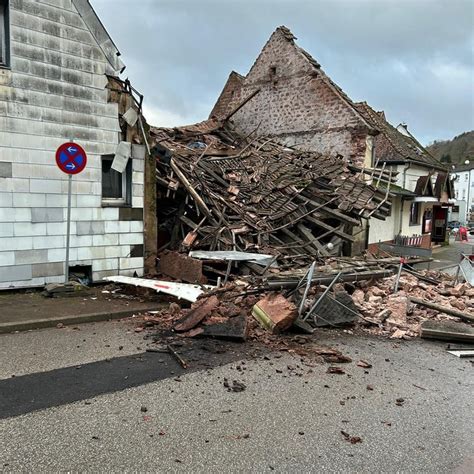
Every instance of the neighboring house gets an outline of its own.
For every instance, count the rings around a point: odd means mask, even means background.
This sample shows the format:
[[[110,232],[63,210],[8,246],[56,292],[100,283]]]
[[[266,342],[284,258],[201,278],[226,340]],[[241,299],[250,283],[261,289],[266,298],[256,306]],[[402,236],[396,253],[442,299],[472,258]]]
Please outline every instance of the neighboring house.
[[[386,119],[383,111],[376,112],[366,102],[355,104],[358,110],[379,132],[374,141],[374,166],[383,168],[397,177],[396,186],[389,187],[392,203],[392,215],[384,221],[371,219],[369,223],[368,242],[369,248],[373,248],[373,244],[391,241],[397,236],[411,237],[416,236],[422,237],[421,245],[428,248],[432,243],[445,241],[448,209],[452,204],[454,193],[447,169],[420,144],[408,130],[407,126],[402,124],[395,128]]]
[[[113,78],[123,70],[117,49],[87,0],[0,0],[0,288],[39,286],[49,282],[63,282],[65,274],[66,216],[68,179],[55,165],[55,151],[60,144],[74,139],[88,154],[88,166],[82,173],[73,177],[70,266],[72,271],[97,280],[110,274],[142,275],[144,266],[144,228],[143,224],[145,149],[139,128],[141,101],[135,101],[129,84]],[[124,120],[122,116],[128,109],[132,109]],[[123,173],[110,168],[115,157],[114,167]]]
[[[449,220],[458,221],[462,224],[466,224],[467,222],[474,221],[474,157],[472,163],[468,162],[466,164],[462,165],[453,166],[452,174],[454,181],[455,200],[455,205],[451,214]]]
[[[257,94],[231,117],[237,128],[248,134],[271,135],[288,145],[330,154],[338,154],[361,167],[383,167],[398,176],[397,189],[389,189],[393,205],[391,216],[385,222],[370,218],[370,225],[365,227],[365,232],[358,232],[358,240],[352,249],[352,253],[358,253],[371,244],[383,241],[391,241],[399,234],[408,236],[425,234],[423,245],[429,245],[432,240],[443,240],[446,230],[446,206],[451,192],[447,173],[442,164],[425,150],[404,127],[394,128],[385,119],[384,114],[375,112],[366,103],[354,103],[324,72],[319,64],[305,51],[296,45],[294,35],[283,25],[273,33],[246,76],[232,72],[210,115],[220,118],[226,117],[255,92]],[[419,177],[428,177],[433,186],[424,188],[417,184]],[[435,183],[441,196],[434,196]]]

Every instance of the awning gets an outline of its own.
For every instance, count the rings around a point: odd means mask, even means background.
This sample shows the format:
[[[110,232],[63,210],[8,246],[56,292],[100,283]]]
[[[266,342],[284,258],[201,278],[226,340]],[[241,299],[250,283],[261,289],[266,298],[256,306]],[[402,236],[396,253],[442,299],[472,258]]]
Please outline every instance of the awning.
[[[439,201],[437,198],[428,196],[418,196],[414,198],[414,202],[418,202],[433,203],[438,203]]]

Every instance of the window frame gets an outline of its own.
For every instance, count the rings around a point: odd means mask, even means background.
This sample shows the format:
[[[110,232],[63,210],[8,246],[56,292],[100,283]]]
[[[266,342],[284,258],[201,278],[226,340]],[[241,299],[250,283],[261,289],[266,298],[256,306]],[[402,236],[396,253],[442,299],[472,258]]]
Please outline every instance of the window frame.
[[[122,197],[120,198],[104,197],[103,180],[103,176],[102,165],[104,160],[108,160],[112,163],[115,157],[112,153],[107,155],[101,155],[101,199],[102,207],[131,207],[131,203],[132,175],[132,159],[129,159],[125,170],[122,174]]]
[[[421,203],[412,201],[410,205],[409,225],[411,226],[415,226],[420,225],[420,217]],[[416,209],[416,216],[414,216],[412,209]],[[415,217],[414,219],[412,218]]]
[[[4,11],[3,19],[0,14],[0,26],[3,26],[3,31],[1,28],[0,31],[0,69],[6,69],[10,68],[10,59],[11,61],[10,52],[10,0],[0,0],[0,12],[2,8]],[[4,50],[4,55],[1,51]],[[1,53],[4,57],[2,58]]]

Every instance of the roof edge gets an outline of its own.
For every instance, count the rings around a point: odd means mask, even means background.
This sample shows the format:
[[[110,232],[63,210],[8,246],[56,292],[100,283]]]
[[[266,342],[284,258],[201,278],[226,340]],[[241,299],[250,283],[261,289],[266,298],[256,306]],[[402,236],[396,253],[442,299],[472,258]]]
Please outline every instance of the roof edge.
[[[89,0],[71,0],[76,9],[103,52],[114,72],[121,73],[126,67],[119,57],[121,54],[111,37]]]

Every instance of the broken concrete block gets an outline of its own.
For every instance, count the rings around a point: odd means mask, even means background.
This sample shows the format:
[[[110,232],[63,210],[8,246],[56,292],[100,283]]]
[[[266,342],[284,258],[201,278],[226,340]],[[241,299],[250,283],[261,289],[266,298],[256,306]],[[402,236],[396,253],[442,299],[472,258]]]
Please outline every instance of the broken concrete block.
[[[122,141],[117,147],[115,156],[111,166],[111,168],[121,173],[125,171],[128,161],[131,155],[131,143]]]
[[[195,306],[187,315],[180,319],[174,327],[175,331],[181,332],[185,332],[190,330],[197,326],[203,319],[214,311],[219,305],[219,301],[214,294],[213,296],[199,300],[195,305]]]
[[[229,318],[226,321],[214,324],[206,325],[202,334],[204,336],[235,341],[240,342],[244,342],[246,339],[248,331],[247,318],[245,314],[242,314],[238,316]]]
[[[202,268],[203,265],[201,261],[173,251],[164,251],[160,256],[160,270],[162,274],[190,283],[201,283],[203,279]]]
[[[259,323],[260,325],[274,334],[281,332],[289,328],[295,321],[298,315],[297,309],[295,305],[280,294],[271,294],[262,299],[253,306],[252,314]]]

